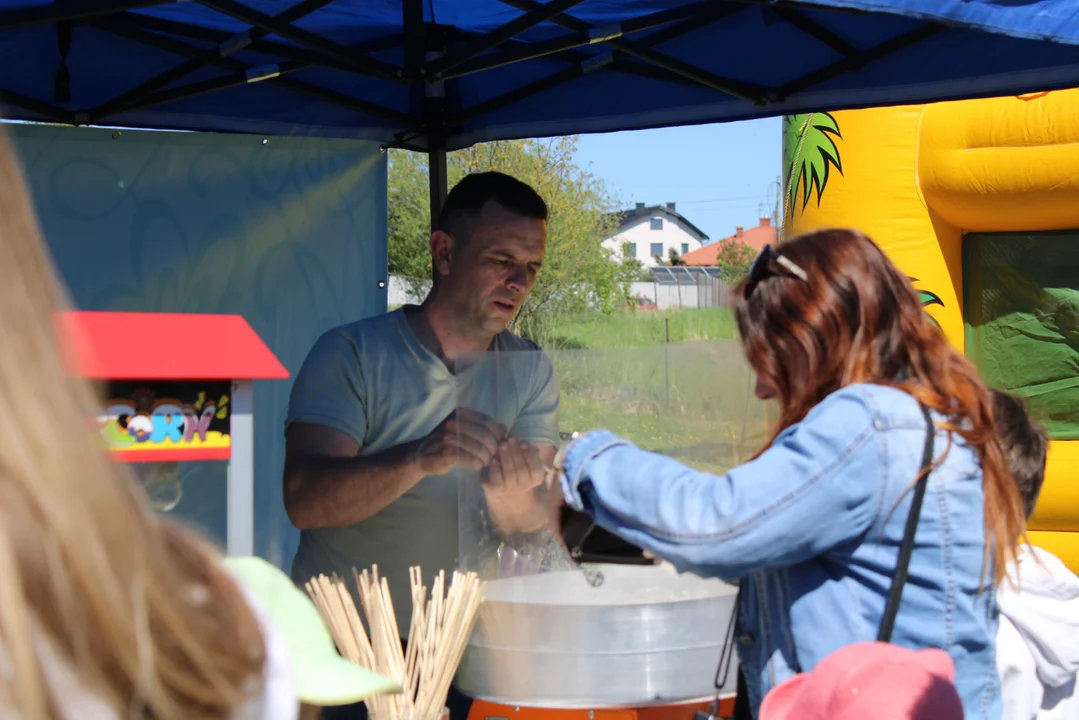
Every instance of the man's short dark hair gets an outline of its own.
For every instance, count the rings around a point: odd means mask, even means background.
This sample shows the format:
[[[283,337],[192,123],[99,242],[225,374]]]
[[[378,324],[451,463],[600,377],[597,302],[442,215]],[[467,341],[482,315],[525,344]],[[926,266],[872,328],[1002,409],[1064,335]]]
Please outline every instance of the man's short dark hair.
[[[469,240],[474,224],[486,204],[492,200],[511,213],[527,218],[546,221],[548,217],[548,208],[545,202],[535,190],[524,182],[500,172],[489,171],[471,174],[462,179],[450,192],[440,213],[436,228],[454,237],[458,243],[463,244]]]
[[[1009,393],[991,389],[993,408],[997,430],[1011,469],[1016,479],[1028,518],[1032,515],[1044,481],[1047,452],[1049,438],[1044,428],[1031,419],[1025,403],[1019,398]]]

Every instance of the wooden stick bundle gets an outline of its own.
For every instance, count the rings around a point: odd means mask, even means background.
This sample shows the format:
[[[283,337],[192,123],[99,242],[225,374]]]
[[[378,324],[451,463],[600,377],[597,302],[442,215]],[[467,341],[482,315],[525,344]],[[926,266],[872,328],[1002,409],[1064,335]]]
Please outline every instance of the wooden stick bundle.
[[[432,584],[429,598],[420,567],[410,568],[410,583],[413,609],[407,651],[403,649],[387,580],[378,576],[378,569],[375,565],[370,571],[353,572],[367,628],[366,630],[345,581],[335,574],[330,577],[321,575],[306,583],[306,589],[326,623],[342,655],[349,660],[398,682],[403,688],[402,694],[371,697],[365,701],[373,720],[435,720],[444,708],[452,681],[462,658],[479,611],[484,587],[476,573],[453,572],[447,589],[445,571],[441,571]]]

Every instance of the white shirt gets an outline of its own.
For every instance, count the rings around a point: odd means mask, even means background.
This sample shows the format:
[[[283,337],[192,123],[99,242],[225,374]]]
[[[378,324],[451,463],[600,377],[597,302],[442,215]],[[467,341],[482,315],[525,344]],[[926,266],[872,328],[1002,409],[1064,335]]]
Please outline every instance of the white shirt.
[[[1076,693],[1076,677],[1079,670],[1079,579],[1057,558],[1045,550],[1025,546],[1020,549],[1016,564],[1007,569],[1010,577],[1019,581],[1018,590],[1006,581],[998,589],[998,600],[1001,611],[996,653],[998,669],[1002,680],[1003,720],[1079,720],[1079,697]]]

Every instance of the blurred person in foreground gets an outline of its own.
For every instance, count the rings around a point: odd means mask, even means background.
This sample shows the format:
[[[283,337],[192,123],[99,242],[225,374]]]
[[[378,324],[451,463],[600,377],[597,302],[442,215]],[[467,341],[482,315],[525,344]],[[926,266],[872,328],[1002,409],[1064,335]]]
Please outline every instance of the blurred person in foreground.
[[[218,552],[195,534],[152,511],[133,473],[110,459],[93,432],[93,419],[101,414],[100,400],[76,369],[62,318],[68,303],[39,232],[36,217],[12,149],[0,135],[0,326],[4,332],[0,350],[0,605],[0,716],[29,720],[116,720],[134,718],[161,720],[293,720],[298,710],[289,663],[273,630],[262,623],[248,595],[221,564]]]
[[[0,447],[0,578],[0,717],[28,720],[296,720],[303,709],[356,702],[374,694],[400,690],[393,682],[341,659],[313,604],[277,569],[254,557],[225,560],[214,547],[172,520],[154,513],[135,475],[124,465],[113,463],[91,429],[103,406],[88,382],[78,377],[73,345],[80,340],[62,319],[68,303],[39,232],[31,202],[11,148],[0,134],[0,324],[5,336],[0,348],[0,411],[5,419]]]
[[[606,431],[592,431],[563,446],[554,463],[568,505],[590,513],[599,524],[681,569],[741,583],[736,646],[754,714],[769,689],[800,672],[807,672],[844,645],[876,639],[886,605],[931,425],[934,453],[891,642],[913,649],[942,648],[955,662],[956,683],[968,719],[997,720],[1001,715],[1000,684],[993,657],[997,622],[994,587],[1024,530],[1022,505],[994,426],[988,390],[970,363],[949,344],[924,311],[911,284],[870,239],[859,232],[841,229],[812,232],[762,252],[736,294],[735,313],[746,357],[758,379],[758,395],[777,400],[781,417],[772,439],[757,457],[719,477],[693,470],[669,458],[644,451]]]
[[[1024,544],[1019,547],[1017,558],[1007,566],[1008,581],[1001,584],[998,594],[1001,616],[997,640],[997,663],[1001,676],[1004,720],[1079,720],[1079,698],[1076,694],[1077,673],[1079,669],[1079,578],[1058,558],[1044,549]],[[1031,420],[1023,401],[1009,393],[994,391],[994,415],[1003,445],[1019,488],[1027,518],[1031,517],[1043,484],[1049,437],[1044,429]]]
[[[424,302],[333,329],[321,335],[302,365],[291,391],[286,427],[284,501],[289,517],[302,534],[291,572],[298,585],[322,573],[352,577],[352,570],[376,565],[389,583],[401,636],[406,641],[411,617],[409,567],[420,566],[428,583],[440,571],[459,568],[460,553],[475,549],[459,547],[459,506],[471,507],[473,493],[479,517],[476,541],[504,542],[533,556],[566,554],[548,529],[554,511],[544,492],[545,467],[552,461],[558,442],[559,393],[550,359],[534,344],[507,329],[532,290],[546,253],[547,205],[531,187],[507,175],[490,172],[468,175],[450,191],[429,242],[434,274],[433,287]],[[455,720],[465,720],[471,701],[453,691],[448,701]],[[330,716],[364,718],[366,709],[359,706]]]

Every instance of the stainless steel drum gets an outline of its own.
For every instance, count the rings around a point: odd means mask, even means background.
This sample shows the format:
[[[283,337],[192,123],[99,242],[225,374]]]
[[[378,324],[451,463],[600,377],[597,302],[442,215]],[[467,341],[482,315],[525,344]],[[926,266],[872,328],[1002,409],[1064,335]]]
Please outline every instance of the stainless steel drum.
[[[457,684],[464,693],[478,699],[518,706],[571,709],[649,706],[708,699],[714,695],[714,678],[734,606],[736,588],[723,582],[675,572],[670,566],[602,565],[604,583],[592,588],[581,571],[560,572],[489,581],[476,627],[458,673]],[[733,661],[724,692],[735,692],[737,660]]]

